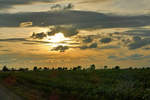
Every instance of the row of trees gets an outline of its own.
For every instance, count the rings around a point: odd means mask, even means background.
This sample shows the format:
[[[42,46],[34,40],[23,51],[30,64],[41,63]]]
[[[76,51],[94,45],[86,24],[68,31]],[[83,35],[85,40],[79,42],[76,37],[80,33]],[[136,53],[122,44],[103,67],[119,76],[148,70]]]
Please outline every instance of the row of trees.
[[[79,66],[68,69],[67,67],[63,67],[53,68],[51,69],[47,67],[41,68],[40,66],[39,69],[36,65],[33,69],[33,71],[40,71],[53,70],[60,70],[58,71],[68,70],[72,71],[85,70],[94,71],[96,67],[95,66],[93,63],[92,65],[89,66],[91,67],[86,68],[82,68],[82,66]],[[19,68],[18,70],[14,68],[9,69],[7,66],[3,66],[2,71],[6,72],[7,71],[29,71],[29,69],[27,68]],[[112,69],[120,69],[120,66],[116,66]],[[104,66],[104,69],[107,69],[108,67],[109,66]]]
[[[68,69],[69,68],[65,67],[51,68],[51,69],[47,67],[42,68],[40,67],[34,66],[32,70],[33,71],[40,71],[53,70],[57,70],[61,71],[66,70],[71,70],[75,71],[80,70],[95,70],[95,65],[93,64],[91,65],[90,66],[90,67],[86,69],[82,68],[82,66],[79,66]],[[27,68],[19,68],[18,70],[14,68],[9,69],[6,65],[4,67],[3,65],[2,71],[6,72],[7,71],[29,71],[29,69]]]

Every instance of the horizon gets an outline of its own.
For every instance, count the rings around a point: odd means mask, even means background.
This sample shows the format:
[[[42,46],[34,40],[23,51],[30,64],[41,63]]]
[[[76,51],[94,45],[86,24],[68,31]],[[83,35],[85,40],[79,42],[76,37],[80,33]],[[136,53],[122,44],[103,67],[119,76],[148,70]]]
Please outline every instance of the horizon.
[[[127,68],[133,66],[140,68],[150,66],[150,24],[150,11],[149,0],[133,0],[135,1],[127,0],[63,0],[28,0],[30,1],[22,0],[14,0],[12,3],[8,0],[0,0],[0,69],[5,65],[9,66],[13,66],[18,69],[20,66],[24,66],[30,69],[34,66],[44,67],[55,68],[62,66],[66,66],[70,68],[74,66],[79,65],[86,67],[94,63],[98,69],[102,68],[106,65],[111,67],[119,65],[122,68]]]

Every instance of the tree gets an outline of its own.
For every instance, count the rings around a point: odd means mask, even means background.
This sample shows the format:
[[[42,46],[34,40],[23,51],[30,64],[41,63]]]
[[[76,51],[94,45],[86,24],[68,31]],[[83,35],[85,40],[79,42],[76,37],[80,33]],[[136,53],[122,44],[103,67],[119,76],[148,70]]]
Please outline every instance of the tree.
[[[107,69],[108,67],[109,66],[104,66],[104,69]]]
[[[81,66],[77,66],[77,70],[81,70],[82,67]]]
[[[118,69],[116,70],[120,69],[120,66],[115,66],[115,69]]]
[[[95,70],[95,65],[93,63],[90,67],[90,70]]]
[[[2,71],[7,72],[5,71],[9,71],[9,70],[6,65],[4,66],[3,67]]]
[[[33,71],[38,71],[36,70],[38,69],[36,65],[33,69]]]

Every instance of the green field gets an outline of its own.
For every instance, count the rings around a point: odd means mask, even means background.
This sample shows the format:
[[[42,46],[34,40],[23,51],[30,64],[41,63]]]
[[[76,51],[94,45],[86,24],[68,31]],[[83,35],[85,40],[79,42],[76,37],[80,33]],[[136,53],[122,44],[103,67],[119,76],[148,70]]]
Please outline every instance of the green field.
[[[89,71],[91,70],[75,70],[77,71],[69,70],[58,70],[36,71],[24,71],[26,72],[20,71],[0,72],[0,82],[9,89],[15,93],[19,95],[25,100],[150,100],[150,69],[146,68],[144,69],[104,69]]]

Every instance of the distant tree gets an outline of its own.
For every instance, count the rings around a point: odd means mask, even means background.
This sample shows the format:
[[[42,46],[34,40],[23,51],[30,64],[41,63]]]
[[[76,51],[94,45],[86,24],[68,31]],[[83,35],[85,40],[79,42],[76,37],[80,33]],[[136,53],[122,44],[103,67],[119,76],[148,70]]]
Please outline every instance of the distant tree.
[[[53,70],[55,70],[54,66],[52,69]]]
[[[81,70],[82,66],[77,66],[77,70]]]
[[[104,69],[107,69],[108,67],[109,66],[104,66]]]
[[[5,71],[3,72],[9,71],[9,70],[6,65],[4,67],[3,65],[2,71]]]
[[[40,71],[43,69],[41,67],[37,69]]]
[[[73,71],[76,71],[77,69],[77,67],[73,67]]]
[[[44,66],[44,70],[49,70],[49,68],[45,67]]]
[[[11,71],[16,71],[16,69],[15,68],[11,68]]]
[[[148,69],[150,69],[150,67],[145,68]]]
[[[134,68],[130,67],[128,68],[131,70]]]
[[[63,67],[63,70],[68,70],[68,68],[67,67]]]
[[[25,71],[29,71],[29,68],[24,68]]]
[[[19,71],[24,71],[24,68],[19,68],[18,72]]]
[[[33,69],[33,71],[37,71],[38,69],[36,65]]]
[[[115,69],[118,69],[116,70],[120,69],[120,66],[115,66]]]
[[[95,65],[93,63],[90,67],[90,70],[95,70]]]
[[[62,67],[58,67],[58,70],[61,71],[64,69]]]

